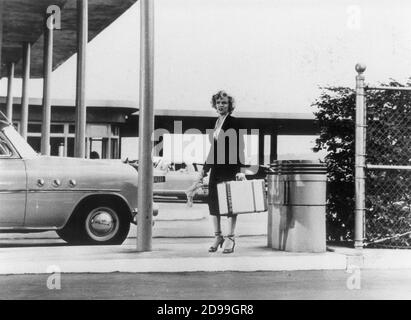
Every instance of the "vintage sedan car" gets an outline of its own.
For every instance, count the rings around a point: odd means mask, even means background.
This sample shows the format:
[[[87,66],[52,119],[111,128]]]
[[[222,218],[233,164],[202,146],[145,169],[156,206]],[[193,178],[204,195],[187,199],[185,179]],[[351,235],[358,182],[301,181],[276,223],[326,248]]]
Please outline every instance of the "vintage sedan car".
[[[81,244],[121,244],[126,238],[137,207],[137,171],[131,166],[118,161],[97,160],[43,156],[37,154],[29,145],[4,118],[0,120],[0,232],[37,232],[51,230],[55,230],[61,238],[70,243]]]
[[[198,178],[204,164],[183,162],[174,162],[161,157],[154,157],[153,162],[154,170],[154,174],[160,176],[164,176],[165,180],[155,184],[153,188],[153,192],[155,196],[170,196],[177,197],[181,199],[186,199],[186,194],[185,192]],[[208,177],[205,177],[203,186],[196,195],[194,199],[204,200],[208,195]]]

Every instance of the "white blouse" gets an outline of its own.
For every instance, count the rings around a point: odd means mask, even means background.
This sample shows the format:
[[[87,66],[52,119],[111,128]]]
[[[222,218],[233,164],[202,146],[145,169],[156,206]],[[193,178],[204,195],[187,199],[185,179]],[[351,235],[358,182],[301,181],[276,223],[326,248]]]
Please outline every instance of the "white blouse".
[[[217,118],[217,119],[213,135],[214,139],[217,140],[219,134],[226,118],[229,115],[227,114],[226,114],[219,123],[219,119],[221,118]]]

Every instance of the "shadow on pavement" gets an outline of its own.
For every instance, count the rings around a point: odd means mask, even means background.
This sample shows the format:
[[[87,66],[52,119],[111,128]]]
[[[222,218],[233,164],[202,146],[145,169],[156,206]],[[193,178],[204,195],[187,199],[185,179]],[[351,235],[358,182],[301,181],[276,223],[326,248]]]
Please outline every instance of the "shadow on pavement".
[[[1,243],[0,241],[0,248],[11,248],[30,247],[54,247],[73,246],[64,242],[60,243],[38,243],[22,242],[18,240],[14,241],[16,242],[11,242],[10,240],[6,243]]]

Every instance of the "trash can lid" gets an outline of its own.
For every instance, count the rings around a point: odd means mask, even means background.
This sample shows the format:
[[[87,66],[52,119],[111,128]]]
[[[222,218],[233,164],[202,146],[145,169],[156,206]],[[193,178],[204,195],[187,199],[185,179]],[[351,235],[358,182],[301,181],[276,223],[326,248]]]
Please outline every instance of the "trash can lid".
[[[277,160],[270,164],[270,167],[274,174],[325,174],[327,169],[326,164],[318,161],[312,160]]]

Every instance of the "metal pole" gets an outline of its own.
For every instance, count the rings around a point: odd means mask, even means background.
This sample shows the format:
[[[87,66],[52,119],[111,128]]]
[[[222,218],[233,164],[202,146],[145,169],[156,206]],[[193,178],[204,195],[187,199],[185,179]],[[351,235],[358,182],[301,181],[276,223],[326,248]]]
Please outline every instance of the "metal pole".
[[[258,163],[259,165],[263,165],[265,164],[265,160],[264,153],[265,153],[264,146],[264,133],[260,128],[258,136]]]
[[[28,92],[30,76],[30,71],[31,49],[31,43],[25,42],[23,49],[23,74],[22,89],[21,122],[21,127],[20,131],[23,138],[27,140],[28,121],[29,103],[29,92]]]
[[[0,0],[0,82],[2,78],[2,51],[3,33],[3,10],[4,12],[3,0]]]
[[[389,170],[411,170],[411,166],[392,165],[376,165],[366,164],[366,168],[368,169],[372,169]]]
[[[87,53],[88,31],[88,0],[77,0],[77,25],[77,38],[78,44],[77,67],[76,92],[76,125],[75,148],[75,156],[81,158],[85,158],[86,120],[86,59]]]
[[[13,85],[14,77],[15,63],[13,62],[9,64],[8,75],[8,84],[7,95],[6,112],[6,116],[12,124],[13,120],[12,118],[13,114]]]
[[[411,91],[411,87],[404,87],[386,86],[375,86],[373,87],[369,86],[365,86],[364,90],[372,90],[381,91],[379,90],[387,91],[385,90],[392,91],[402,91],[409,92]]]
[[[138,194],[137,237],[137,251],[152,251],[152,221],[153,199],[153,176],[152,153],[153,143],[151,139],[154,127],[153,96],[154,64],[154,0],[140,0],[140,7],[141,28],[140,43],[140,101],[139,124],[139,157]]]
[[[44,66],[43,73],[44,71],[43,94],[43,109],[42,126],[41,149],[41,153],[44,155],[50,155],[50,136],[51,114],[51,77],[52,73],[53,51],[53,33],[54,25],[47,26],[47,17],[50,15],[46,15],[45,23],[44,42]]]
[[[364,222],[365,212],[365,156],[366,118],[366,109],[364,91],[364,78],[363,73],[366,69],[366,65],[358,63],[355,68],[358,74],[356,77],[356,102],[355,135],[355,235],[354,233],[355,238],[354,247],[361,250],[363,248],[364,232],[365,226]]]
[[[278,143],[278,135],[277,130],[271,132],[270,141],[270,163],[273,163],[278,157],[277,147]]]

